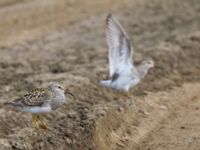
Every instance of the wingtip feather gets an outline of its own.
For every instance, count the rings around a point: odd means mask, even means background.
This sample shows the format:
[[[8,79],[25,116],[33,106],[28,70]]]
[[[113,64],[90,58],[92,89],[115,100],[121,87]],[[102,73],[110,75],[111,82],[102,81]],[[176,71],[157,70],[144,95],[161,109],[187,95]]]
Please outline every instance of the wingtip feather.
[[[106,23],[108,24],[111,18],[112,18],[112,14],[110,13],[109,13],[106,18]]]
[[[13,102],[4,102],[3,105],[6,106],[22,106],[20,104]]]
[[[11,102],[4,102],[3,104],[4,106],[13,105],[13,103]]]

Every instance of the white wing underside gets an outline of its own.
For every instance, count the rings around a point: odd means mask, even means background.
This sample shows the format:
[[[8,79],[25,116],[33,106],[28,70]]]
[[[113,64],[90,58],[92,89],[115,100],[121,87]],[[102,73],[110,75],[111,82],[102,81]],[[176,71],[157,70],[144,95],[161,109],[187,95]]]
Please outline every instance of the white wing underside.
[[[120,73],[126,74],[136,70],[132,63],[132,48],[131,46],[127,35],[121,26],[118,22],[112,15],[108,15],[106,22],[107,24],[106,37],[107,35],[107,41],[109,49],[109,61],[110,73],[110,77],[112,77],[115,73],[122,74]]]

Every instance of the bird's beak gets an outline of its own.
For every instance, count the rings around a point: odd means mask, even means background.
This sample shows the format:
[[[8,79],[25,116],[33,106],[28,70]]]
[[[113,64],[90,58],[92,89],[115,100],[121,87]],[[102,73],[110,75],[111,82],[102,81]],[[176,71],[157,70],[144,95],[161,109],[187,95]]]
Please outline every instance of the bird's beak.
[[[67,94],[73,97],[75,97],[75,95],[68,91],[65,91],[65,94]]]

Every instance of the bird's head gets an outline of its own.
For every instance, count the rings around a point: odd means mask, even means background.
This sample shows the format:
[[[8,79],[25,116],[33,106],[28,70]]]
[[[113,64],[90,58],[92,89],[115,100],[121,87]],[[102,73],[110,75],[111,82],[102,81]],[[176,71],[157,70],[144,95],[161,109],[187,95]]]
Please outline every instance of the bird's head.
[[[145,68],[148,68],[149,69],[154,67],[154,61],[151,59],[147,59],[143,61],[142,64],[143,66],[144,64]]]
[[[56,83],[51,83],[49,86],[49,87],[51,90],[60,92],[64,93],[66,91],[64,89],[60,84]]]
[[[73,94],[67,90],[64,89],[60,84],[56,83],[51,83],[49,86],[50,89],[54,91],[62,93],[67,94],[73,97],[75,97],[74,94]]]
[[[154,61],[151,59],[145,59],[138,67],[138,71],[140,78],[144,78],[149,70],[149,69],[154,67]]]

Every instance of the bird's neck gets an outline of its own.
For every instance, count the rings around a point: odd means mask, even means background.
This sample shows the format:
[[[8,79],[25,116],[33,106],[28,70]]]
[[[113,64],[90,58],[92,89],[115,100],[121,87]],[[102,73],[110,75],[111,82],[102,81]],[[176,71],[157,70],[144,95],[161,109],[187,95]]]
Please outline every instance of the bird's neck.
[[[142,64],[138,66],[138,70],[139,78],[142,79],[145,77],[148,72],[149,68],[146,66]]]
[[[53,104],[52,107],[53,110],[57,109],[59,107],[64,103],[65,99],[65,94],[63,93],[59,93],[58,91],[54,91],[54,98],[58,101],[52,101],[51,103]]]
[[[64,91],[63,93],[59,91],[54,91],[55,93],[55,97],[59,99],[57,100],[60,100],[61,103],[64,99],[65,97]]]

